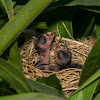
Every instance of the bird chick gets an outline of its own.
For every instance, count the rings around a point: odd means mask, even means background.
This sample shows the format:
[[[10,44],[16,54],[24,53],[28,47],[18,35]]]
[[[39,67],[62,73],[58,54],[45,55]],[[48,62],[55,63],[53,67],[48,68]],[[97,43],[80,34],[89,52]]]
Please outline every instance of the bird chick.
[[[43,68],[41,69],[49,70],[49,65],[48,67],[49,63],[50,57],[49,58],[50,47],[55,35],[56,31],[52,31],[54,32],[49,32],[45,34],[41,34],[37,37],[35,42],[34,43],[35,47],[37,50],[38,52],[39,50],[40,56],[41,61],[36,65],[37,67],[40,66],[42,66],[42,67],[38,67],[40,68],[39,69]],[[41,65],[44,65],[44,68],[43,66]]]
[[[72,54],[71,53],[69,49],[67,48],[67,44],[66,42],[62,48],[59,44],[56,44],[55,49],[55,59],[56,65],[55,66],[55,70],[60,70],[70,67]]]

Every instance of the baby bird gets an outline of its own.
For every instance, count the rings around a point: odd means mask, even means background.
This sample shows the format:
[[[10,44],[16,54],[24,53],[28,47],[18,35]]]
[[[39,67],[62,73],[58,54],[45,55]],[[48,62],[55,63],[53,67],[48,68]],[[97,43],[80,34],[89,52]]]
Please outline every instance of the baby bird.
[[[37,65],[36,63],[36,68],[37,66],[40,70],[42,67],[42,69],[49,70],[49,60],[50,56],[49,58],[50,47],[55,35],[56,31],[52,31],[54,32],[49,32],[45,34],[41,34],[37,37],[35,42],[34,43],[35,47],[37,50],[38,52],[39,50],[40,55],[40,59],[41,59],[39,63]],[[43,67],[43,66],[44,66],[45,67]]]
[[[67,48],[67,44],[66,42],[62,48],[59,44],[56,44],[55,49],[55,60],[56,64],[54,68],[55,71],[56,69],[56,71],[64,69],[70,67],[72,54],[71,53],[69,49]]]

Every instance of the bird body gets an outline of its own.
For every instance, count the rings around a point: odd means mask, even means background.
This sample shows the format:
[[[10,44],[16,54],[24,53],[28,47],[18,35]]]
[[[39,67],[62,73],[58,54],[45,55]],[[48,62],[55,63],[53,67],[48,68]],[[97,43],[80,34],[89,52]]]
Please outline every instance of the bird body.
[[[56,46],[55,51],[55,60],[57,67],[58,65],[60,70],[70,67],[72,54],[71,54],[70,50],[66,47],[67,48],[63,47],[62,47],[58,44],[56,44],[55,48]]]
[[[71,62],[71,59],[72,55],[70,51],[67,47],[67,43],[66,42],[62,48],[59,44],[56,44],[55,47],[55,53],[54,51],[55,55],[55,59],[56,65],[54,66],[50,66],[49,62],[50,63],[49,59],[50,61],[50,54],[49,56],[50,50],[50,48],[55,35],[55,32],[57,31],[52,31],[54,32],[49,32],[45,34],[41,34],[37,36],[39,37],[37,37],[35,42],[34,43],[35,47],[40,54],[40,59],[39,64],[38,62],[35,66],[40,69],[43,70],[47,70],[58,71],[69,67]]]
[[[37,37],[35,42],[34,43],[35,47],[40,53],[40,57],[41,61],[36,65],[40,70],[42,68],[37,66],[39,66],[45,64],[47,65],[44,65],[44,69],[47,70],[49,70],[49,64],[50,56],[49,58],[50,47],[52,42],[54,38],[54,35],[56,31],[52,32],[49,32],[45,34],[41,34]]]

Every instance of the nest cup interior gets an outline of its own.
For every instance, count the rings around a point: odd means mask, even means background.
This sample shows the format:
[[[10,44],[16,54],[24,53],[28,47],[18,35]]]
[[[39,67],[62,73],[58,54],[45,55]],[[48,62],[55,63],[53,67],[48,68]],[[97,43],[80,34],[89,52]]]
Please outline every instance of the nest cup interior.
[[[24,43],[24,45],[23,45],[19,48],[23,66],[24,74],[27,78],[29,78],[33,80],[36,80],[37,77],[47,77],[53,74],[57,74],[56,75],[60,80],[62,85],[62,89],[64,92],[66,97],[70,96],[77,88],[78,90],[78,83],[80,78],[81,70],[83,69],[77,68],[68,68],[57,72],[53,71],[44,70],[40,70],[37,68],[33,66],[38,62],[40,57],[38,52],[36,51],[34,46],[34,42],[36,38],[37,37],[32,37],[32,38]],[[89,38],[84,39],[84,41],[77,41],[70,39],[69,39],[62,37],[61,41],[59,42],[60,37],[58,36],[56,36],[54,42],[52,44],[50,52],[50,63],[51,65],[55,65],[54,52],[54,50],[55,44],[58,43],[58,41],[60,46],[63,46],[66,41],[69,50],[71,51],[72,55],[71,63],[75,63],[76,64],[81,65],[83,66],[87,57],[93,46],[96,40],[96,39],[92,37],[87,37]]]

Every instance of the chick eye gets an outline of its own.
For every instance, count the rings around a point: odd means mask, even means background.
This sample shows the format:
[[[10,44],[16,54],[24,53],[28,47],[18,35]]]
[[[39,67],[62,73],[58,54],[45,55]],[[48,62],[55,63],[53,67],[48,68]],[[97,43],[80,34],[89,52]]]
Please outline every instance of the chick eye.
[[[65,51],[60,50],[58,53],[58,58],[62,60],[66,58],[67,56],[67,52]]]
[[[39,41],[41,44],[45,44],[47,41],[45,36],[41,36],[39,37]]]

